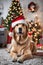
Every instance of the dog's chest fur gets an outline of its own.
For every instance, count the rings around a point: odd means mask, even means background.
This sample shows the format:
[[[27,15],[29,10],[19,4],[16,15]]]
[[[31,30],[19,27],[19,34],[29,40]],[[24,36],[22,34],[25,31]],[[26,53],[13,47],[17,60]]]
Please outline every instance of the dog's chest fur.
[[[18,55],[22,55],[24,53],[26,53],[24,52],[30,48],[29,45],[30,47],[30,42],[28,40],[24,45],[20,45],[16,43],[15,47],[14,47],[16,52],[17,52]]]

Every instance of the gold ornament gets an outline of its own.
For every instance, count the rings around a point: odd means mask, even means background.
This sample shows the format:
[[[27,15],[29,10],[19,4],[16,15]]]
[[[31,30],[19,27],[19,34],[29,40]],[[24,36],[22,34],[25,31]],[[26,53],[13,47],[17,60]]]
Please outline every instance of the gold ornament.
[[[13,6],[13,9],[15,9],[15,6]]]
[[[27,30],[30,31],[30,29]]]
[[[18,10],[17,13],[19,13]]]
[[[16,2],[13,3],[16,4]]]
[[[43,30],[39,29],[37,30],[40,32]]]
[[[7,26],[8,28],[8,25]]]
[[[14,9],[17,10],[17,9],[18,8]]]
[[[35,32],[38,34],[39,34],[39,32]]]
[[[10,10],[10,15],[12,13]]]
[[[13,18],[10,19],[13,20]]]
[[[35,24],[35,27],[37,27],[37,24]]]
[[[11,17],[13,17],[12,14]]]
[[[10,17],[8,17],[8,20],[10,20]]]
[[[20,6],[18,9],[20,10]]]
[[[37,34],[35,34],[34,37],[37,37]]]
[[[33,27],[32,31],[34,32],[35,30],[36,32],[36,28]]]

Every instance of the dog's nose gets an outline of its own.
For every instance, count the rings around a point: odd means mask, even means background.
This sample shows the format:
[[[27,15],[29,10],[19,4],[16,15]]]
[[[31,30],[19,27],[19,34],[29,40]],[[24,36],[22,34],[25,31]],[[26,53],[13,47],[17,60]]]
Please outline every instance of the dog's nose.
[[[22,34],[22,28],[19,28],[19,33]]]

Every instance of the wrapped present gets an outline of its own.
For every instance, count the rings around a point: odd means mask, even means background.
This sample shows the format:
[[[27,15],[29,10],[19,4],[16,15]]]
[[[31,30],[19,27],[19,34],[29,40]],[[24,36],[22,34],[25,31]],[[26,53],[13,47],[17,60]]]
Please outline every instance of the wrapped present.
[[[7,40],[7,29],[4,27],[0,25],[0,45],[4,46],[5,44],[6,46]]]
[[[37,43],[37,49],[39,50],[43,50],[43,44],[39,43],[38,45]]]

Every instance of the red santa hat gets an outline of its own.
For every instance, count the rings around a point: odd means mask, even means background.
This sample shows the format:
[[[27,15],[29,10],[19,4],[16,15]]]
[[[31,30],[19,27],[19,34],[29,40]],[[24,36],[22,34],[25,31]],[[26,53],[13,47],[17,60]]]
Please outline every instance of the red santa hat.
[[[27,27],[27,22],[26,24],[25,19],[23,15],[18,16],[15,20],[14,18],[12,21],[10,31],[9,36],[11,36],[12,38],[13,32],[12,31],[14,27],[18,24],[25,24]]]

